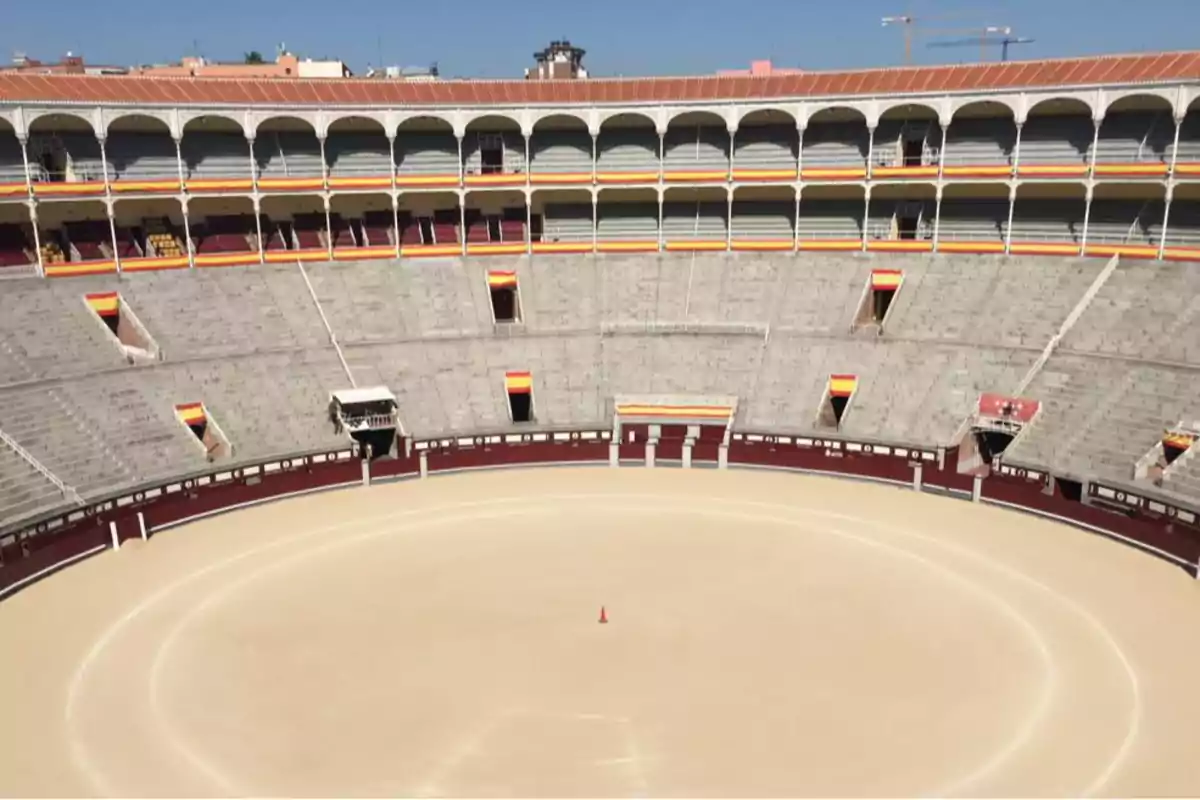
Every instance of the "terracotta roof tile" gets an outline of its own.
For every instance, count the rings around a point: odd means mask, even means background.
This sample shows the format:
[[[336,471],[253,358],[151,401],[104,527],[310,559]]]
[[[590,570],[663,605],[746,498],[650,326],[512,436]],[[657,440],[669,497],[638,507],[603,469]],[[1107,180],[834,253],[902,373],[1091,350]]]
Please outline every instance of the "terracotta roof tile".
[[[602,79],[565,82],[523,81],[477,81],[399,82],[361,79],[325,80],[52,75],[34,76],[0,72],[0,102],[14,103],[292,105],[427,105],[555,103],[606,103],[696,101],[706,100],[955,91],[1065,85],[1087,85],[1200,79],[1200,52],[1186,52],[939,67],[808,72],[786,77],[725,77]]]

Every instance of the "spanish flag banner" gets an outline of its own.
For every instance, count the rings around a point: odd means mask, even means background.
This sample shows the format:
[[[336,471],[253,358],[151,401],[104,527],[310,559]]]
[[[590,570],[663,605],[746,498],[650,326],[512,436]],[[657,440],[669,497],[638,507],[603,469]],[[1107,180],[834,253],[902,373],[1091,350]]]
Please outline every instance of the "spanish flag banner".
[[[1162,443],[1164,447],[1172,447],[1181,450],[1186,450],[1190,448],[1194,441],[1194,436],[1190,434],[1179,432],[1167,432],[1163,434]]]
[[[527,371],[517,371],[515,372],[507,372],[505,380],[508,393],[513,394],[526,394],[531,393],[532,387],[532,380],[531,373]]]
[[[517,279],[515,271],[488,271],[488,284],[490,289],[511,288],[517,286]]]
[[[200,425],[206,423],[206,415],[202,403],[192,403],[188,404],[177,405],[175,410],[180,419],[186,424],[190,426]]]
[[[872,271],[871,276],[871,286],[873,290],[897,290],[901,285],[903,278],[903,274],[901,270],[885,269],[877,269]]]
[[[857,383],[857,379],[855,375],[841,374],[835,374],[830,376],[829,381],[829,393],[831,397],[850,397],[856,389]]]
[[[728,419],[732,414],[733,408],[726,406],[684,406],[662,405],[628,404],[618,404],[616,409],[618,415],[638,417],[695,418]]]
[[[85,298],[90,308],[97,314],[102,317],[116,316],[119,312],[119,305],[120,301],[119,296],[116,292],[108,292],[106,293],[97,293],[85,295]]]

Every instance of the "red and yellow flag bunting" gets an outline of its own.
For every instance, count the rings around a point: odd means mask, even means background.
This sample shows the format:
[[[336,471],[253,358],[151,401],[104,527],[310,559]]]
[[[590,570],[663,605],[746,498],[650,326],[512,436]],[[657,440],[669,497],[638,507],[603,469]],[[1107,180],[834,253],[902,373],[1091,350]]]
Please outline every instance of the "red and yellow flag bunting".
[[[202,403],[191,403],[176,406],[176,412],[180,419],[187,425],[192,426],[202,424],[206,422],[206,415]]]
[[[855,375],[841,374],[835,374],[830,376],[829,381],[829,392],[831,397],[848,397],[852,395],[856,389],[857,383],[857,379]]]
[[[119,305],[120,301],[119,296],[116,292],[108,292],[106,293],[96,293],[86,295],[86,300],[90,308],[101,317],[106,317],[113,316],[119,313]]]
[[[517,279],[515,271],[490,271],[488,274],[488,286],[493,289],[500,288],[509,288],[517,286]]]
[[[663,405],[627,404],[615,406],[618,415],[642,417],[689,418],[705,418],[726,419],[732,415],[732,408],[727,406],[683,406]]]
[[[877,269],[872,271],[871,278],[871,285],[873,290],[894,290],[899,288],[903,279],[903,274],[901,270],[883,269]]]
[[[526,371],[506,372],[506,388],[508,392],[517,394],[530,393],[532,389],[532,377],[530,372]]]

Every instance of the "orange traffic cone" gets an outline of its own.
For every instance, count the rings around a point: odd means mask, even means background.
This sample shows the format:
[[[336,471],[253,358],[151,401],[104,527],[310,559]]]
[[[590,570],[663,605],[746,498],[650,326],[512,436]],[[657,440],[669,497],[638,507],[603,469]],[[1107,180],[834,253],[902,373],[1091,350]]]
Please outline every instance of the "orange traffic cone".
[[[606,610],[603,605],[600,610],[599,623],[602,624],[607,624],[608,620]]]

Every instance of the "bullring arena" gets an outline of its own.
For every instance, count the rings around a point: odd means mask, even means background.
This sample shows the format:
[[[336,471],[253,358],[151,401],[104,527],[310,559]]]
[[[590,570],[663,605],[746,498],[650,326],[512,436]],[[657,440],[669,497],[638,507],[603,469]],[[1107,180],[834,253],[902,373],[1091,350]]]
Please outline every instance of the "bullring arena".
[[[1200,620],[1200,403],[1200,54],[1174,53],[1007,64],[730,78],[428,83],[0,74],[0,778],[9,796],[377,796],[1198,795]]]

